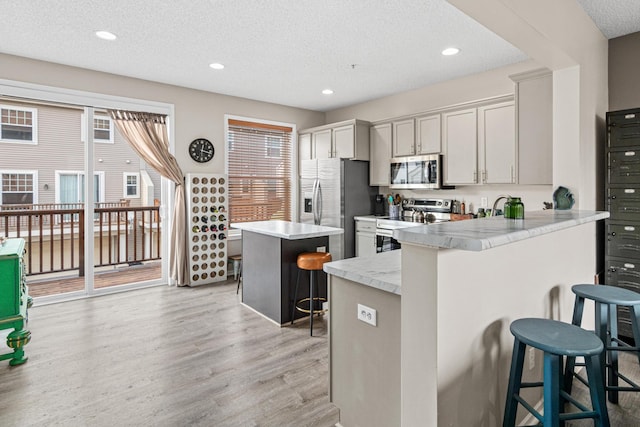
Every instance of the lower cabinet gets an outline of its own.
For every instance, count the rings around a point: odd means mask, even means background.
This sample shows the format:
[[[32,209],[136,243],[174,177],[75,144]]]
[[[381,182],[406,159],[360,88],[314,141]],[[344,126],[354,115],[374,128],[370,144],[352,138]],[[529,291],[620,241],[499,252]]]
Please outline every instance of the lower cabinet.
[[[376,237],[375,235],[376,225],[375,221],[356,220],[356,242],[355,255],[356,257],[374,255],[376,254]]]
[[[31,304],[31,299],[28,294],[28,287],[26,281],[26,271],[24,262],[25,242],[22,238],[5,239],[0,242],[0,330],[11,330],[6,337],[6,344],[11,350],[7,352],[0,352],[0,360],[8,360],[11,366],[21,365],[27,361],[23,347],[30,341],[31,335],[30,331],[25,328],[28,317],[27,310]]]

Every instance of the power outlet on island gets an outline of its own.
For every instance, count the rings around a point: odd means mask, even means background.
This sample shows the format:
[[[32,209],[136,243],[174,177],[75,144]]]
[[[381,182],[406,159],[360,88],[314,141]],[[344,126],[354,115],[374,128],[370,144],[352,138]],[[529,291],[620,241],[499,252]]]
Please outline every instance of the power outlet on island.
[[[357,316],[358,320],[362,321],[369,324],[373,326],[377,326],[377,311],[374,309],[364,305],[358,303],[357,310]]]
[[[324,252],[322,253],[326,252],[326,246],[320,246],[316,248],[316,252]]]

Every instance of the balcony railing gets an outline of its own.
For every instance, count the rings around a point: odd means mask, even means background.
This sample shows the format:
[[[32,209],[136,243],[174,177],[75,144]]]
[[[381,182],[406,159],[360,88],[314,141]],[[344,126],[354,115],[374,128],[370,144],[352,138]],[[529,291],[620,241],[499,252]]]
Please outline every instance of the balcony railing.
[[[85,231],[84,208],[83,203],[59,204],[12,205],[0,205],[0,234],[9,237],[20,237],[25,239],[27,252],[25,260],[28,275],[33,275],[78,270],[78,276],[84,276],[85,268],[84,246],[87,239],[94,239],[94,267],[111,266],[123,264],[136,264],[161,258],[161,233],[159,213],[159,206],[137,207],[130,207],[127,201],[113,203],[96,203],[94,210],[93,230]]]

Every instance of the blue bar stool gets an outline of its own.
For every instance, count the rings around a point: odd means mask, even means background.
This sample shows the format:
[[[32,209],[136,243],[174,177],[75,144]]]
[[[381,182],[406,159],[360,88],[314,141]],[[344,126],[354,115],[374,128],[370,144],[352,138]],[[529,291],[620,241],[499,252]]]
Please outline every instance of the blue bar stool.
[[[503,427],[515,427],[518,404],[520,404],[544,426],[558,427],[568,420],[593,418],[596,426],[609,427],[609,422],[600,360],[604,347],[600,339],[592,333],[574,325],[549,319],[524,318],[511,323],[510,329],[515,338],[510,373],[504,417]],[[578,402],[562,389],[563,365],[563,357],[584,357],[589,380],[587,384],[590,390],[592,410]],[[523,364],[527,345],[544,351],[543,382],[522,383]],[[543,415],[520,396],[520,388],[536,387],[543,387]],[[581,411],[561,413],[563,402],[569,402]]]
[[[579,284],[573,286],[572,290],[576,296],[572,323],[577,326],[581,325],[585,299],[593,300],[595,304],[595,332],[600,338],[605,346],[606,354],[601,360],[603,374],[607,376],[605,387],[608,393],[608,400],[613,403],[618,403],[618,391],[640,391],[640,386],[618,371],[618,353],[623,351],[630,352],[635,352],[640,364],[640,294],[624,288],[604,285]],[[635,347],[618,337],[617,307],[625,307],[629,310]],[[575,362],[575,358],[568,358],[567,363],[567,368],[565,372],[565,389],[570,390],[573,376],[577,376],[574,371],[574,366],[582,364]],[[625,381],[626,386],[619,386],[619,380]]]

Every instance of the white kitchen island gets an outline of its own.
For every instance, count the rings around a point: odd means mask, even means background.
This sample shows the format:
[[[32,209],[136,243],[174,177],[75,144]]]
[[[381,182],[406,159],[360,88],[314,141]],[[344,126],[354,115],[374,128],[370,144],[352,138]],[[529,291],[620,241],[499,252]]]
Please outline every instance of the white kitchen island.
[[[323,248],[330,252],[329,236],[343,234],[342,228],[330,227],[276,220],[232,224],[234,228],[242,230],[242,303],[280,325],[291,322],[291,311],[297,270],[296,261],[298,254],[304,252],[313,252]],[[299,298],[308,297],[308,274],[301,275]],[[320,290],[326,287],[326,281],[321,278],[319,285]]]
[[[415,426],[501,426],[513,339],[508,327],[513,320],[524,317],[541,317],[571,322],[574,297],[570,289],[575,283],[592,283],[597,272],[596,239],[596,222],[609,216],[606,211],[550,211],[526,212],[526,220],[510,220],[499,217],[426,225],[395,231],[393,236],[401,242],[400,281],[400,396],[399,419],[388,425]],[[324,267],[331,275],[331,288],[335,280],[352,287],[375,284],[372,279],[357,279],[364,271],[351,264],[335,270],[340,264],[331,262]],[[525,377],[539,377],[542,361],[540,354],[532,353],[525,365]],[[357,307],[348,307],[341,311],[355,319]],[[332,301],[331,323],[338,321],[339,311],[334,311]],[[351,384],[353,394],[362,391],[361,384]],[[388,368],[378,366],[368,374],[373,375]],[[594,320],[586,316],[585,328]],[[377,402],[368,410],[376,411]],[[389,306],[383,305],[382,312],[388,311]],[[382,313],[377,321],[383,322]],[[585,313],[593,313],[588,307]]]

